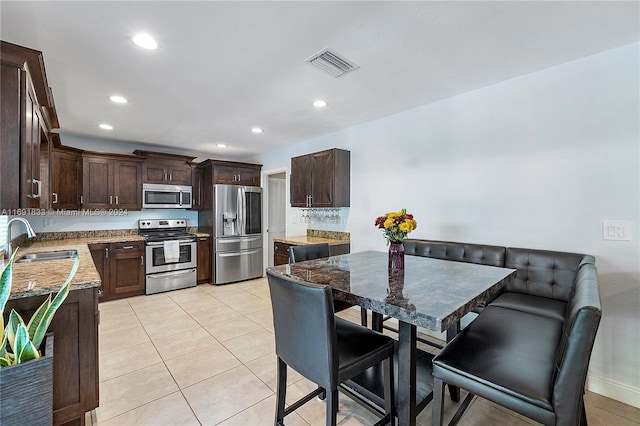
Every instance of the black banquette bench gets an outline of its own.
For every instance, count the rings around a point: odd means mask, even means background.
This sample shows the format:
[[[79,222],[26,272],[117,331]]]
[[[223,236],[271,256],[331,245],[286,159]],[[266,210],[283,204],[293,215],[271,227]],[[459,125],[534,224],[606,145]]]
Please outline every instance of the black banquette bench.
[[[517,269],[517,277],[506,286],[503,292],[476,311],[479,315],[453,339],[433,360],[434,390],[433,425],[441,425],[443,420],[444,383],[467,390],[469,394],[450,423],[456,424],[476,394],[546,425],[573,425],[586,424],[583,398],[586,376],[590,357],[601,315],[601,306],[594,257],[582,254],[451,242],[408,239],[404,241],[406,254]]]

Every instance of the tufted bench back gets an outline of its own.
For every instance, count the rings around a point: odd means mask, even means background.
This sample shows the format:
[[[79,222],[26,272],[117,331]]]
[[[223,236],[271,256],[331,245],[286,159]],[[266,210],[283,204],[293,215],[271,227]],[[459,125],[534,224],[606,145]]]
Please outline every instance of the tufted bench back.
[[[411,239],[404,239],[405,254],[456,261],[503,267],[505,262],[505,247],[497,246],[464,243]]]
[[[505,291],[521,293],[549,298],[565,302],[569,300],[577,274],[581,266],[585,264],[596,264],[593,256],[574,253],[559,252],[518,248],[507,248],[504,267],[517,269],[517,277],[507,284]]]

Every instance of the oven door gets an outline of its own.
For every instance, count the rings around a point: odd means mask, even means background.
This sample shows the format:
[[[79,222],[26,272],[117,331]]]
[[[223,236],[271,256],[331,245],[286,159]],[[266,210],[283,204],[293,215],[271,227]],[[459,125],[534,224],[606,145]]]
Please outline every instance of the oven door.
[[[160,241],[156,242],[146,242],[145,253],[145,270],[146,274],[151,274],[161,272],[165,272],[192,268],[196,268],[196,241],[183,240],[179,242],[179,260],[175,262],[167,262],[165,259],[164,242]]]

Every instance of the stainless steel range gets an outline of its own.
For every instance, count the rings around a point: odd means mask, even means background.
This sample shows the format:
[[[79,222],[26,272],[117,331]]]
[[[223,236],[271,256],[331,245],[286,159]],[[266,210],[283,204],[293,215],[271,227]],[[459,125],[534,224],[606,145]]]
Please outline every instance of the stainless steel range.
[[[196,263],[196,236],[187,232],[186,219],[146,219],[138,221],[139,234],[145,237],[145,255],[146,295],[150,294],[196,286],[197,282]]]

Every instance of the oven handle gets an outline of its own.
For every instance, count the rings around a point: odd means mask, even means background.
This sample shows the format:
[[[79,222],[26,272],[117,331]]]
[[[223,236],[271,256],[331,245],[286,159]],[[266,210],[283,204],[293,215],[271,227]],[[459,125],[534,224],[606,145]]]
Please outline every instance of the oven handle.
[[[175,271],[160,273],[150,274],[146,275],[147,280],[148,279],[153,278],[160,278],[168,276],[174,276],[179,275],[190,274],[196,271],[195,267],[192,269],[181,271]]]
[[[164,242],[162,241],[158,241],[160,242],[146,242],[146,245],[149,246],[155,246],[164,245]],[[178,243],[181,244],[188,244],[193,243],[196,241],[194,240],[179,240]]]

